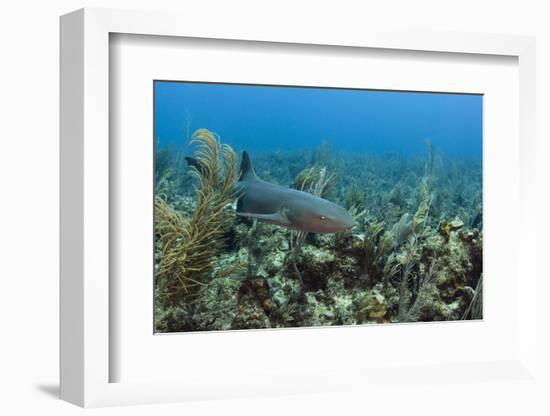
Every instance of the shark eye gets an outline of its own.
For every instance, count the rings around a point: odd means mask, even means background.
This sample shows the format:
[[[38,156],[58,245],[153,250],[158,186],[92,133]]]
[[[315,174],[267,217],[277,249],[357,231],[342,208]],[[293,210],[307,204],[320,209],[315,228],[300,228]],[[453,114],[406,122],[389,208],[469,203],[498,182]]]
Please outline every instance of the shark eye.
[[[325,220],[327,218],[324,216],[320,216],[320,217],[321,220]]]

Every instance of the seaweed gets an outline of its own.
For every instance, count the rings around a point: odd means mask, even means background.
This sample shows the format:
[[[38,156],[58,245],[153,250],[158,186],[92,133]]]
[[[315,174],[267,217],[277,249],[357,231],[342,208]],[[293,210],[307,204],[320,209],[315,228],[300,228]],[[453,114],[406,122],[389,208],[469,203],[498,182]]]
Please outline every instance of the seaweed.
[[[370,281],[377,276],[381,276],[385,263],[385,258],[392,248],[393,235],[389,232],[384,230],[384,224],[381,222],[372,222],[367,227],[364,234],[361,247],[362,251],[362,261],[361,261],[363,272]]]
[[[399,314],[401,322],[412,322],[419,321],[421,317],[424,308],[428,305],[431,300],[429,297],[430,290],[433,286],[432,282],[434,274],[435,259],[433,259],[426,274],[417,276],[415,293],[411,296],[412,300],[406,306],[406,299],[400,306]],[[400,310],[402,306],[403,310]]]
[[[426,225],[432,199],[429,191],[428,178],[426,175],[422,180],[420,186],[419,199],[420,199],[418,207],[413,217],[413,228],[416,233],[419,233]]]
[[[197,144],[196,157],[202,167],[200,171],[193,167],[193,172],[199,182],[196,191],[196,208],[190,218],[185,218],[171,207],[162,196],[157,195],[155,199],[155,229],[157,244],[160,253],[156,275],[156,283],[159,290],[158,298],[161,303],[174,306],[182,301],[191,302],[197,299],[201,290],[211,278],[215,259],[220,253],[225,241],[224,236],[231,226],[233,216],[228,207],[235,197],[233,189],[237,176],[236,154],[229,146],[220,144],[214,134],[206,129],[196,130],[191,141]]]
[[[482,319],[483,295],[483,283],[482,285],[483,278],[482,274],[479,278],[475,289],[467,288],[471,289],[472,295],[471,301],[468,306],[461,319]]]
[[[365,203],[365,193],[360,190],[357,180],[353,177],[351,186],[347,192],[345,199],[345,206],[348,210],[353,209],[360,211],[366,208]]]
[[[312,193],[318,196],[325,198],[330,194],[334,187],[336,182],[336,173],[327,173],[326,167],[318,165],[313,165],[305,168],[294,178],[294,188]],[[320,188],[317,190],[314,188]]]

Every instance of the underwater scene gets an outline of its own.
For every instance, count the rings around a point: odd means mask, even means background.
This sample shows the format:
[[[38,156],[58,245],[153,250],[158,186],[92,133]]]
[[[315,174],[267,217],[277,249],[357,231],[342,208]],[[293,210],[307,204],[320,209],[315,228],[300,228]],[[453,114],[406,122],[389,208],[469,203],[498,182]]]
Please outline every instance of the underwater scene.
[[[482,319],[483,291],[482,139],[483,103],[482,95],[311,87],[154,81],[154,188],[154,315],[155,333],[469,320]]]

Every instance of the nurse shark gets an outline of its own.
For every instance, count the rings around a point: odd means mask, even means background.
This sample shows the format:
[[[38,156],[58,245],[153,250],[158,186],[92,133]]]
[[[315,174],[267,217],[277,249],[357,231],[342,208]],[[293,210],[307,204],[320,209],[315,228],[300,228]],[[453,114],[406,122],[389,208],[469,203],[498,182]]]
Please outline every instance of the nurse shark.
[[[334,203],[306,192],[296,190],[267,182],[261,179],[256,175],[248,153],[244,151],[242,157],[240,178],[235,186],[234,190],[239,197],[237,204],[236,215],[255,219],[291,229],[313,233],[334,233],[349,230],[356,224],[352,216],[342,207]],[[186,157],[188,164],[196,168],[199,172],[203,170],[201,164],[194,158]]]
[[[334,203],[306,192],[296,190],[267,182],[261,179],[256,175],[248,153],[244,151],[242,157],[240,178],[234,189],[239,195],[236,215],[251,218],[296,230],[314,233],[332,233],[341,232],[351,229],[355,224],[354,218],[342,207]]]

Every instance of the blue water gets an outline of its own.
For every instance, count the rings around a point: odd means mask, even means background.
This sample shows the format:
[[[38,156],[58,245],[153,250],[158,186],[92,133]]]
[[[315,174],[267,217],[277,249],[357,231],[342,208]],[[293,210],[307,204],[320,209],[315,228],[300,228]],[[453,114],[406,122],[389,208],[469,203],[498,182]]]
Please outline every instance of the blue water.
[[[482,158],[482,95],[313,88],[237,85],[155,81],[155,134],[160,146],[168,145],[185,146],[191,133],[198,128],[206,128],[218,134],[224,142],[239,150],[312,149],[323,140],[328,140],[331,149],[378,154],[398,152],[407,155],[425,152],[427,139],[431,140],[437,152],[449,156]]]

